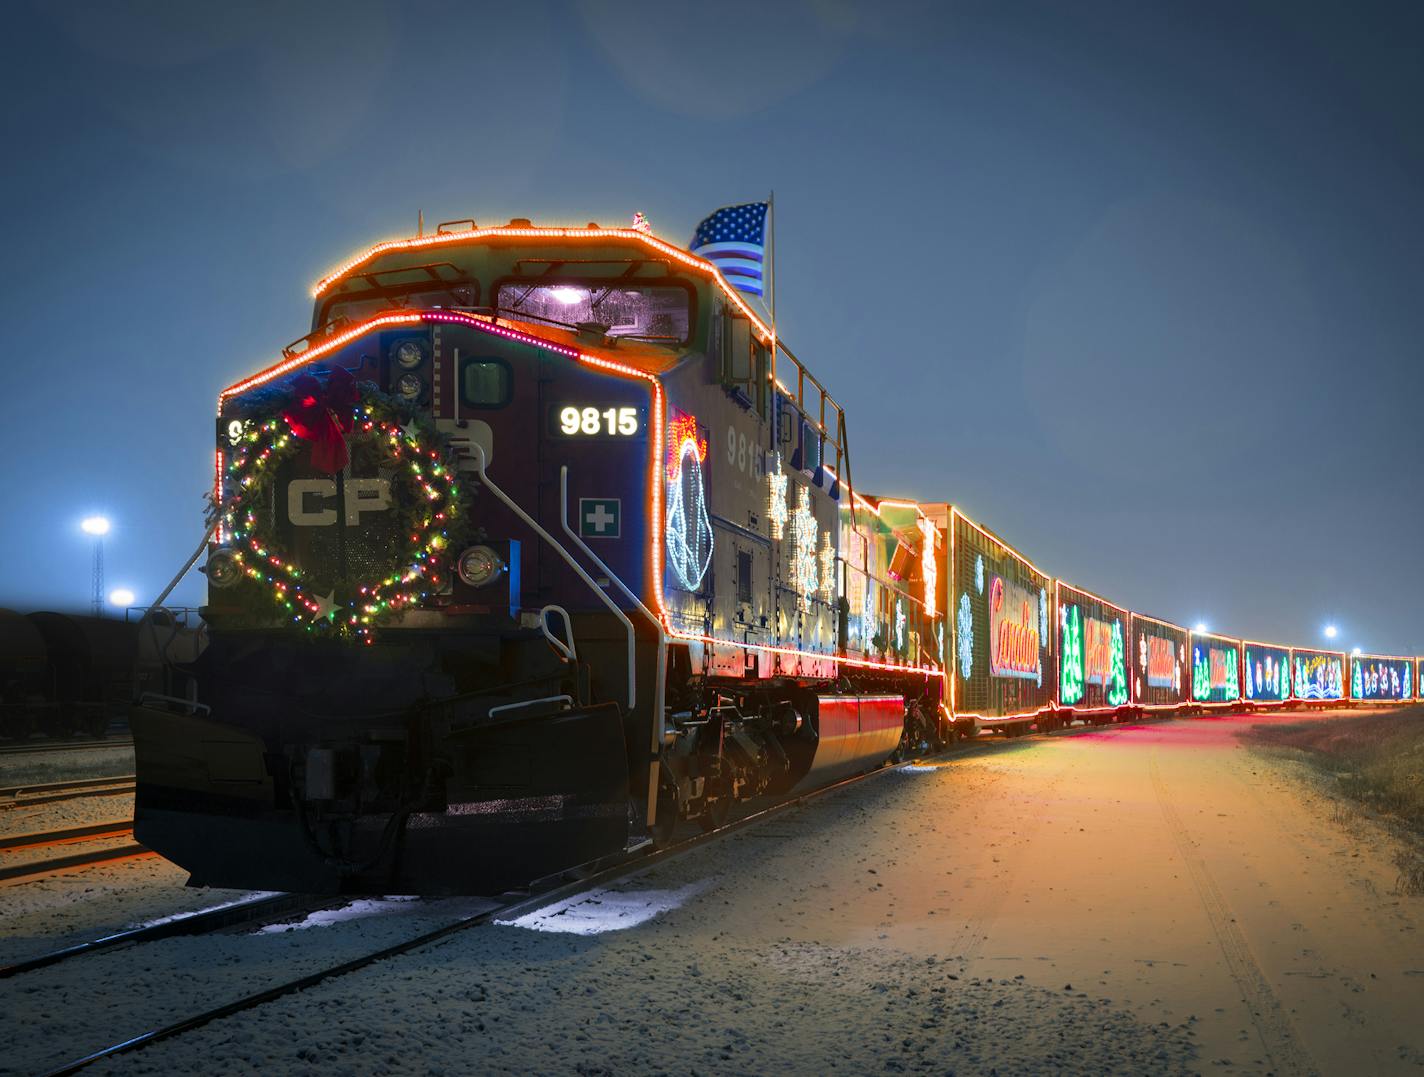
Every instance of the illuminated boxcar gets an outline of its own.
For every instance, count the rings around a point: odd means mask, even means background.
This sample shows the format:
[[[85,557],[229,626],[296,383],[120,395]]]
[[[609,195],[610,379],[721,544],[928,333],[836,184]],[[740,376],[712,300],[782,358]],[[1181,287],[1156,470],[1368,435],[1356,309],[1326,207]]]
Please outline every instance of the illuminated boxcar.
[[[1058,657],[1058,703],[1075,717],[1089,718],[1101,722],[1129,705],[1128,660],[1130,612],[1096,595],[1058,580],[1054,585],[1059,636]]]
[[[1346,678],[1347,656],[1342,652],[1305,648],[1291,648],[1293,694],[1295,699],[1306,702],[1332,702],[1346,699]]]
[[[1045,728],[1054,724],[1053,711],[1056,683],[1053,595],[1053,579],[1007,544],[949,504],[923,505],[924,511],[946,535],[947,582],[948,664],[952,709],[956,726],[968,735],[986,728],[1020,735],[1036,722]]]
[[[1131,614],[1133,677],[1133,701],[1140,708],[1151,711],[1172,711],[1184,707],[1190,700],[1189,632],[1186,628],[1136,612]]]
[[[1292,698],[1291,653],[1290,648],[1246,640],[1242,644],[1243,661],[1242,698],[1246,701],[1256,703],[1282,703]]]
[[[1191,677],[1191,699],[1194,704],[1230,704],[1241,700],[1240,677],[1241,643],[1239,639],[1195,630],[1190,633]]]
[[[1350,697],[1351,701],[1393,703],[1413,700],[1415,693],[1416,662],[1413,658],[1398,656],[1361,654],[1350,657]]]

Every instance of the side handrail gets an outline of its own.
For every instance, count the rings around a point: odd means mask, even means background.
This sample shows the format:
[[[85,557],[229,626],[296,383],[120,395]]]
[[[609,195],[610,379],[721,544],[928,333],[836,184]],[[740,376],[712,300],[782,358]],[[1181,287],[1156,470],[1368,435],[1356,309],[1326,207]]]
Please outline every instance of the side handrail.
[[[578,547],[620,591],[652,624],[657,632],[657,657],[655,669],[654,702],[650,749],[653,762],[650,772],[647,824],[652,826],[656,818],[657,806],[659,758],[665,738],[665,716],[664,697],[666,676],[667,644],[666,630],[660,618],[653,614],[631,589],[620,578],[583,540],[570,526],[567,513],[568,499],[568,468],[565,464],[561,469],[561,495],[560,499],[561,523],[564,531]]]
[[[632,623],[618,606],[559,542],[495,483],[487,477],[485,449],[477,442],[471,441],[470,447],[475,456],[476,470],[482,484],[559,555],[600,600],[624,625],[628,640],[628,707],[630,711],[636,707],[635,652],[635,633]]]

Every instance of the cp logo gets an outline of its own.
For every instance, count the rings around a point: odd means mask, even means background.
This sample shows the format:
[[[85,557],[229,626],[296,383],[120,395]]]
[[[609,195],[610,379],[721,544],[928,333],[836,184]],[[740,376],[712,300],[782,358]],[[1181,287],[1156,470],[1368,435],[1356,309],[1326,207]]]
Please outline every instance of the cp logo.
[[[337,482],[333,479],[311,478],[294,480],[288,485],[287,500],[288,516],[291,523],[297,526],[330,526],[337,522],[338,515],[336,507],[324,503],[337,498]],[[362,513],[383,511],[390,507],[389,481],[381,478],[346,478],[344,482],[345,524],[359,525]],[[316,501],[321,507],[311,507]]]

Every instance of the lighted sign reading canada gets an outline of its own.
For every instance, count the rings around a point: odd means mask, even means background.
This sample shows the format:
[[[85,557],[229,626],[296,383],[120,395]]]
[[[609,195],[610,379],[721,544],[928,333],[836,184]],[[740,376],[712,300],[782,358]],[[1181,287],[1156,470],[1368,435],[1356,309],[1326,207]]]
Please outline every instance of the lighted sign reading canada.
[[[1157,636],[1145,636],[1146,652],[1146,678],[1149,686],[1157,688],[1175,689],[1179,686],[1180,670],[1177,655],[1177,645],[1172,640]]]
[[[1351,698],[1358,700],[1400,700],[1413,698],[1412,676],[1414,663],[1408,659],[1365,655],[1351,658]]]
[[[1029,679],[1041,679],[1040,655],[1040,596],[1008,582],[998,575],[991,577],[989,599],[990,625],[990,671],[992,676]]]
[[[1109,682],[1112,647],[1112,635],[1110,623],[1088,616],[1084,621],[1084,680],[1089,684],[1104,686]]]
[[[1344,658],[1340,653],[1294,650],[1292,659],[1294,690],[1295,697],[1302,700],[1338,700],[1344,698]]]
[[[1288,649],[1247,642],[1244,646],[1244,699],[1281,702],[1291,697],[1290,661]]]
[[[1236,645],[1208,640],[1194,640],[1192,647],[1192,698],[1199,702],[1230,702],[1240,698],[1239,683],[1239,660]]]

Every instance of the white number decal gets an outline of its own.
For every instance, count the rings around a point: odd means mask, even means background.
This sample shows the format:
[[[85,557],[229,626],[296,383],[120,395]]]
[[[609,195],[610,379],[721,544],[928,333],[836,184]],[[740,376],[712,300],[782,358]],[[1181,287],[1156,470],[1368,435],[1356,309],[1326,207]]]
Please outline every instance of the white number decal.
[[[726,454],[729,466],[746,474],[754,479],[760,479],[763,465],[762,455],[757,446],[755,437],[749,439],[745,433],[738,432],[735,426],[729,425],[726,434]]]
[[[594,406],[564,406],[559,412],[560,431],[565,435],[606,435],[630,437],[638,434],[640,427],[638,409],[632,406],[610,407],[602,410]]]

